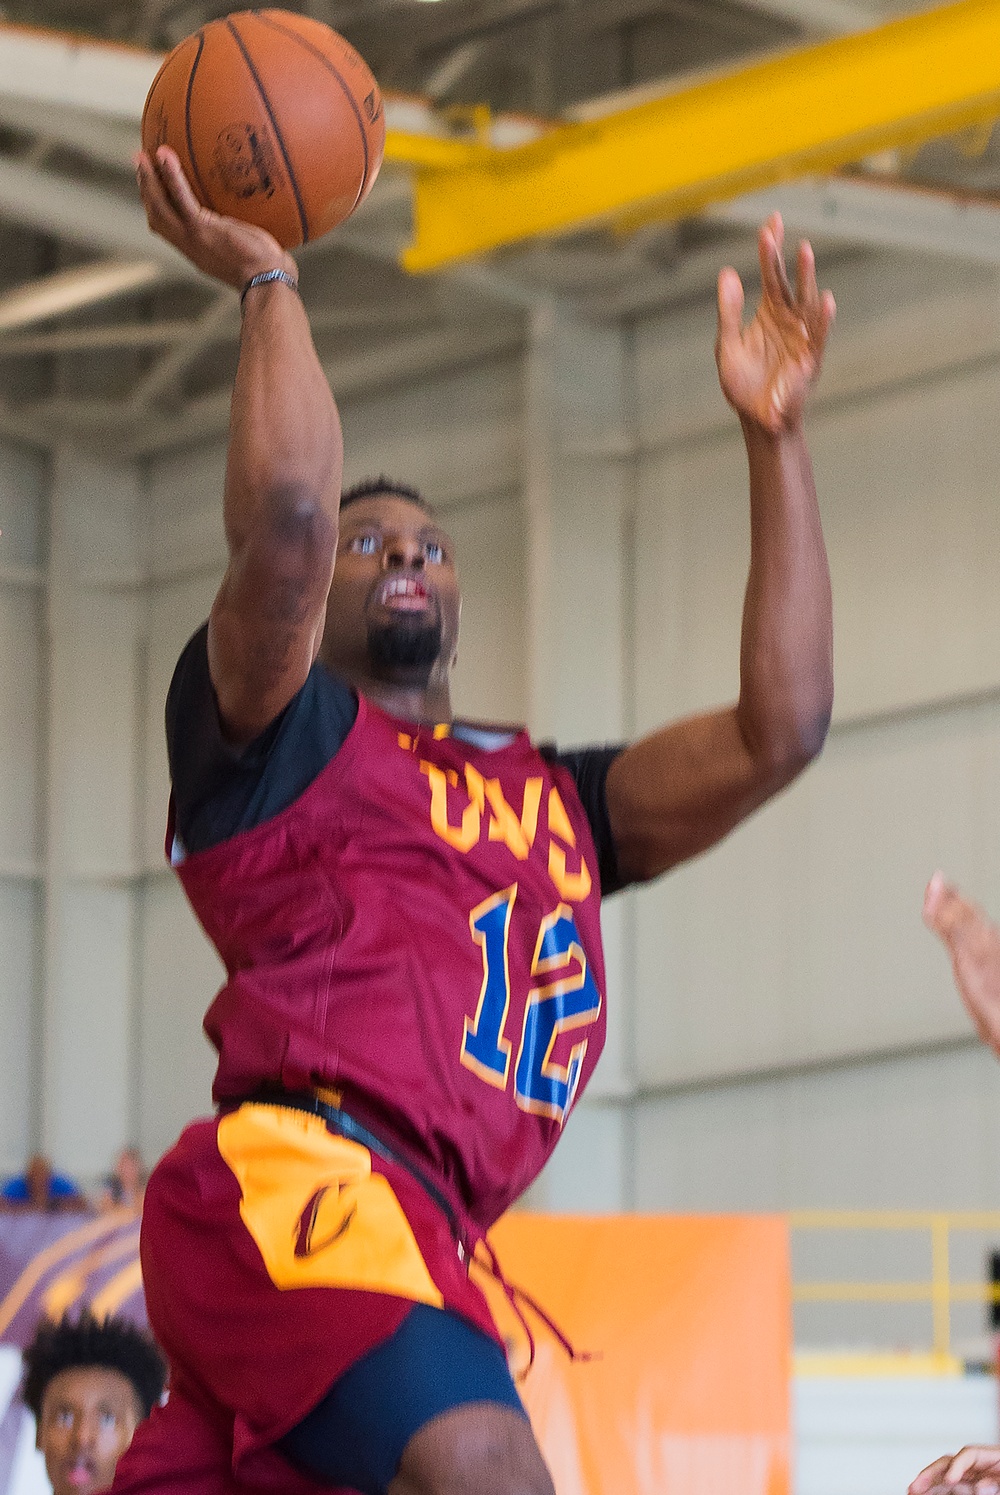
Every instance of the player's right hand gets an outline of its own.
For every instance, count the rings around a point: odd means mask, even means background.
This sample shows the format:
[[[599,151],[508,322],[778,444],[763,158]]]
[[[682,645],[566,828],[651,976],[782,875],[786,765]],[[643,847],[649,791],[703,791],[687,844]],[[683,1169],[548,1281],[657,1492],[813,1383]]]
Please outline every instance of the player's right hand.
[[[954,976],[959,992],[981,1038],[1000,1055],[1000,931],[978,906],[946,882],[942,874],[937,871],[928,885],[925,895],[923,915],[925,923],[941,940],[951,957]]]
[[[142,151],[135,159],[137,179],[150,228],[175,247],[201,271],[240,291],[254,275],[276,267],[297,278],[297,268],[293,259],[265,229],[211,211],[199,203],[172,148],[160,146],[153,157]]]
[[[908,1495],[1000,1495],[1000,1446],[967,1446],[956,1455],[944,1455],[922,1471],[910,1485]]]

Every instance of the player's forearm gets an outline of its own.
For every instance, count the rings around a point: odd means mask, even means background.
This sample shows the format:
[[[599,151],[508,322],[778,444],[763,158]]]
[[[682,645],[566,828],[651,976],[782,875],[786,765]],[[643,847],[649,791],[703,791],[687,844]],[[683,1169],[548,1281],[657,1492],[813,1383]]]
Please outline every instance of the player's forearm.
[[[281,282],[254,288],[247,297],[232,407],[226,481],[225,510],[226,528],[232,550],[238,550],[261,525],[286,530],[286,508],[300,518],[313,513],[317,524],[335,532],[342,462],[342,441],[336,405],[313,344],[306,314],[296,293]]]
[[[822,749],[833,704],[832,607],[829,572],[809,454],[800,423],[794,429],[773,436],[750,422],[743,423],[750,471],[751,519],[751,563],[744,610],[741,652],[741,688],[737,714],[741,731],[756,762],[779,779],[789,779]]]

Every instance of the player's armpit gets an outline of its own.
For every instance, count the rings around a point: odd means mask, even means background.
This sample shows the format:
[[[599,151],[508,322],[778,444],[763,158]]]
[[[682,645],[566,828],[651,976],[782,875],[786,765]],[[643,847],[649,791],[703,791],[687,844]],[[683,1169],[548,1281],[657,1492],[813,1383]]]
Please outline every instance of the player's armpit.
[[[209,667],[223,726],[229,739],[238,744],[252,741],[284,709],[304,683],[320,645],[336,547],[337,525],[328,504],[316,503],[302,492],[279,492],[261,505],[247,534],[231,536],[231,560],[211,613],[208,637]]]
[[[806,767],[814,754],[808,750],[775,752],[749,744],[741,728],[736,706],[678,721],[630,745],[610,765],[606,786],[606,802],[621,874],[634,881],[650,880],[681,862],[710,848]]]

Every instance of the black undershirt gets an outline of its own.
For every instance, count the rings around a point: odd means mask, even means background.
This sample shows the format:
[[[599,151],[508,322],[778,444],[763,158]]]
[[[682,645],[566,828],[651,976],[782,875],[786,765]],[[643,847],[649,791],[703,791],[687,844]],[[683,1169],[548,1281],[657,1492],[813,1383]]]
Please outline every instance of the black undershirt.
[[[195,634],[180,656],[168,694],[166,708],[167,747],[174,797],[176,834],[186,853],[202,851],[276,816],[291,805],[325,768],[343,744],[357,716],[358,702],[354,690],[317,660],[299,692],[280,715],[249,745],[237,750],[224,737],[208,664],[206,624]],[[618,745],[561,752],[540,748],[545,756],[570,771],[589,821],[597,853],[602,894],[606,896],[626,885],[619,875],[606,804],[605,785],[608,768],[621,749]],[[476,740],[476,729],[459,722],[453,724],[453,735]]]

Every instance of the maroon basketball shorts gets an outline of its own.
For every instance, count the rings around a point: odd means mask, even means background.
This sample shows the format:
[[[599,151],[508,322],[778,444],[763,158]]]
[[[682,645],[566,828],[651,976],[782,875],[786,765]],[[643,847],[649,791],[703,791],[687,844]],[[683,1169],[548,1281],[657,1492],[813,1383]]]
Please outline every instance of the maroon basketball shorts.
[[[246,1104],[228,1115],[192,1124],[154,1171],[145,1198],[140,1252],[150,1323],[171,1364],[171,1398],[139,1430],[115,1477],[115,1491],[144,1492],[174,1490],[196,1495],[251,1489],[293,1492],[316,1489],[271,1447],[309,1412],[351,1365],[397,1331],[415,1302],[450,1308],[499,1341],[497,1329],[444,1213],[407,1170],[330,1131],[319,1117],[276,1105]]]

